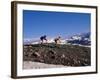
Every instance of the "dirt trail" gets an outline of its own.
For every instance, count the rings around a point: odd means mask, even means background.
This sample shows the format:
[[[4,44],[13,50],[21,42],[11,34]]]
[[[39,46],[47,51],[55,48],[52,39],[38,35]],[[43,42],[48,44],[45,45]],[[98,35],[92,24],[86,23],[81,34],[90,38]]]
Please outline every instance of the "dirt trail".
[[[24,64],[23,69],[34,69],[47,68],[55,68],[59,67],[57,68],[61,67],[65,67],[67,66],[60,65],[56,65],[48,64],[37,62],[28,61],[24,61]]]

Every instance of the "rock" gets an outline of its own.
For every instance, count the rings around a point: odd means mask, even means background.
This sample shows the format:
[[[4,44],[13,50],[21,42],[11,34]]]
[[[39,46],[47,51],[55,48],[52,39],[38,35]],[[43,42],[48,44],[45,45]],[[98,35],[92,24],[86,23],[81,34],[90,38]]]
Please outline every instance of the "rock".
[[[48,53],[54,55],[55,53],[55,52],[51,50],[49,51],[48,52]]]
[[[65,58],[65,56],[66,55],[62,54],[61,58]]]
[[[35,52],[31,55],[35,57],[40,57],[40,54],[37,52]]]
[[[55,59],[55,56],[51,56],[51,59]]]
[[[31,61],[45,63],[50,64],[54,64],[58,65],[61,64],[59,65],[72,66],[84,66],[91,65],[91,62],[90,55],[91,57],[90,52],[91,48],[87,48],[85,47],[84,49],[84,47],[69,45],[63,45],[47,44],[37,44],[35,45],[25,45],[24,48],[24,54],[23,52],[24,57],[24,61]],[[86,51],[88,52],[83,52]],[[54,47],[51,47],[52,46]],[[61,47],[58,47],[59,46]]]

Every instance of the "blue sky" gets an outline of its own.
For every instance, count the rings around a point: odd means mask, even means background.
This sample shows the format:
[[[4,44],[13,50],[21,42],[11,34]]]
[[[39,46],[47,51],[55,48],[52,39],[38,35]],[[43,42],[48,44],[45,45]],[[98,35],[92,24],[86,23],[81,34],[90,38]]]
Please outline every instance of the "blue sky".
[[[91,15],[88,13],[75,13],[71,12],[73,13],[69,12],[59,12],[43,11],[39,11],[27,10],[23,10],[23,33],[24,39],[31,38],[35,38],[39,37],[43,35],[46,35],[50,37],[55,37],[59,35],[63,37],[65,37],[75,34],[87,32],[90,32],[90,28],[91,24],[90,26]]]

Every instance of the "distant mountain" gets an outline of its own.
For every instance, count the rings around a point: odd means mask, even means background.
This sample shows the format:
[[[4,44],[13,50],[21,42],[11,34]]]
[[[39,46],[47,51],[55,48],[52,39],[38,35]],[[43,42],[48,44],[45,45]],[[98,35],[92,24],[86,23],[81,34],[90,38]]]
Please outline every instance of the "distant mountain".
[[[90,36],[90,32],[86,32],[88,33],[75,34],[68,38],[62,39],[61,38],[61,43],[59,44],[70,44],[83,45],[90,46],[91,44]],[[24,40],[24,44],[40,44],[42,42],[37,38],[35,39],[26,39]],[[54,38],[47,38],[47,43],[54,43]]]
[[[25,39],[24,42],[24,44],[40,44],[41,42],[41,40],[37,39]],[[48,40],[47,38],[47,43],[54,43],[54,39],[53,38],[49,38]],[[44,42],[45,44],[45,41]]]
[[[36,39],[25,39],[24,41],[24,45],[27,44],[39,44],[40,42],[40,40]]]
[[[67,43],[75,44],[86,45],[88,46],[91,45],[90,34],[90,32],[86,32],[88,33],[77,34],[70,37],[67,41]]]

